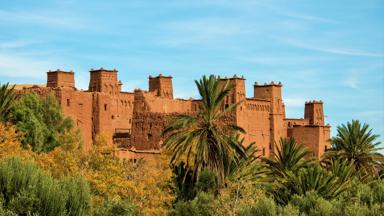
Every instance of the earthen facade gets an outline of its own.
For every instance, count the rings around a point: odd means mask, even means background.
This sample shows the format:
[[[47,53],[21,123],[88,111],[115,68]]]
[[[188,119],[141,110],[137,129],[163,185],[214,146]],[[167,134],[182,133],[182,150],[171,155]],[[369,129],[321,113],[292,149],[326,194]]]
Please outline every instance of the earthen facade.
[[[90,149],[97,134],[103,133],[108,136],[110,144],[114,144],[125,149],[120,154],[124,157],[133,157],[139,155],[159,154],[162,143],[162,131],[166,125],[168,117],[180,113],[188,113],[193,114],[199,111],[199,99],[174,99],[173,93],[172,77],[160,75],[155,77],[149,77],[149,87],[148,91],[137,89],[132,92],[125,92],[121,90],[122,84],[118,79],[117,70],[98,69],[90,71],[90,80],[88,90],[80,91],[76,89],[75,84],[74,73],[59,70],[47,72],[47,87],[35,86],[28,89],[45,94],[52,91],[59,100],[65,115],[71,116],[77,126],[81,129],[86,151]],[[298,119],[287,118],[285,114],[285,107],[282,96],[282,83],[261,84],[255,83],[253,97],[247,98],[245,88],[245,79],[241,77],[222,78],[221,82],[228,82],[235,87],[225,100],[223,106],[227,107],[234,103],[241,102],[232,113],[230,120],[248,131],[244,136],[246,144],[255,142],[262,155],[269,156],[274,151],[280,138],[293,137],[301,144],[308,146],[313,152],[314,156],[320,157],[329,146],[330,126],[324,123],[323,101],[311,101],[305,103],[304,118]]]

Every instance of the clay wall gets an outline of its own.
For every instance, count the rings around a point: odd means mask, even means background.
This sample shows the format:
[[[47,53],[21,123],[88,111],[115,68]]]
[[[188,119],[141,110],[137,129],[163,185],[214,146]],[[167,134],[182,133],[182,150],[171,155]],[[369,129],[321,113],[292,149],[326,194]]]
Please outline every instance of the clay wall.
[[[132,126],[132,132],[131,143],[137,150],[152,149],[160,149],[162,141],[162,132],[166,126],[170,117],[178,113],[183,113],[192,112],[192,100],[183,100],[179,99],[173,100],[168,98],[156,97],[154,92],[145,92],[141,90],[135,90],[134,97],[134,106]]]
[[[282,98],[282,83],[275,84],[273,81],[269,84],[260,85],[257,83],[255,83],[254,88],[254,98],[258,99],[269,100],[270,102],[270,117],[269,122],[271,130],[270,137],[270,148],[271,152],[275,151],[275,148],[277,148],[280,139],[287,137],[287,129],[284,124],[285,114],[285,107]]]
[[[58,99],[58,100],[61,105],[64,115],[71,117],[73,121],[75,126],[81,130],[84,146],[84,150],[88,152],[91,148],[93,139],[92,134],[93,129],[92,126],[93,125],[92,118],[92,112],[93,108],[92,103],[92,94],[88,92],[83,92],[75,91],[74,89],[56,88],[54,90]]]
[[[313,155],[314,156],[320,158],[323,154],[326,149],[330,147],[329,142],[329,135],[330,128],[326,126],[294,126],[293,128],[289,128],[288,131],[288,135],[289,137],[293,137],[296,141],[298,143],[307,146],[312,151]]]
[[[269,119],[270,117],[270,102],[266,100],[261,100],[249,98],[245,102],[244,107],[245,105],[245,110],[243,116],[242,114],[243,120],[242,118],[243,125],[242,127],[246,130],[245,143],[247,145],[255,141],[260,154],[260,155],[269,156],[270,154],[270,135],[271,137],[270,131],[271,131]]]
[[[290,128],[294,126],[302,126],[309,125],[309,119],[305,119],[301,118],[303,119],[287,119],[283,120],[285,121],[284,127],[286,128]]]

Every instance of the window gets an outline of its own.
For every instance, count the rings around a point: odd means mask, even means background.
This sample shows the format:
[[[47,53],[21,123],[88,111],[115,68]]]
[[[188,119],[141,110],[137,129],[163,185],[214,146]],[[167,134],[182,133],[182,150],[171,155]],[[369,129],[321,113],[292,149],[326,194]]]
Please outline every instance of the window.
[[[147,134],[147,139],[150,140],[152,138],[152,134],[148,133],[150,134]]]
[[[265,149],[264,146],[262,152],[263,156],[265,156]]]
[[[107,104],[104,104],[104,110],[107,111]]]
[[[67,99],[67,106],[70,106],[70,99]]]

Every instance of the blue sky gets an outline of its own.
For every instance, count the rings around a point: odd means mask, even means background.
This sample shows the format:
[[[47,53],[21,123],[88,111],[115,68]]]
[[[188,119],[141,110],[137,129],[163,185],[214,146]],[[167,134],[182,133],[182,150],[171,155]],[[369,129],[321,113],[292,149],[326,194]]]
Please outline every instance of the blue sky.
[[[147,76],[161,73],[174,76],[175,95],[182,98],[197,97],[197,92],[192,81],[199,78],[204,74],[219,74],[224,76],[243,75],[247,78],[247,94],[250,98],[253,94],[252,85],[254,81],[262,82],[280,81],[284,84],[283,93],[289,117],[303,117],[304,101],[312,99],[322,99],[325,103],[326,121],[332,125],[334,134],[336,126],[352,119],[359,119],[370,124],[374,128],[374,132],[381,135],[380,141],[384,139],[384,1],[365,0],[352,1],[316,0],[270,1],[181,1],[133,1],[98,1],[94,0],[82,1],[63,0],[59,1],[40,1],[0,0],[0,82],[27,83],[45,83],[47,70],[58,68],[75,71],[77,88],[87,88],[90,68],[115,68],[119,70],[119,76],[124,84],[124,90],[131,91],[136,88],[147,89]]]

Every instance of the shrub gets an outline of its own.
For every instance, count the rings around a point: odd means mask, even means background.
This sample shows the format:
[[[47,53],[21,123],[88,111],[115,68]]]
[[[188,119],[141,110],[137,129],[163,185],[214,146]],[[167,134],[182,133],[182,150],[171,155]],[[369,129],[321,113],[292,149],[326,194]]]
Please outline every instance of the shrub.
[[[171,216],[187,216],[191,215],[202,216],[219,215],[223,215],[220,208],[219,209],[219,204],[216,200],[215,202],[215,197],[211,194],[203,192],[199,192],[195,198],[191,201],[180,201],[175,204],[174,208],[170,213]]]
[[[104,202],[102,206],[95,210],[93,215],[96,216],[126,216],[137,215],[138,211],[137,206],[136,206],[129,201],[127,200],[123,200],[118,197],[117,198]]]
[[[49,175],[40,170],[35,164],[29,161],[23,162],[18,158],[10,158],[3,160],[0,164],[0,192],[3,199],[3,204],[4,208],[13,212],[19,215],[31,215],[35,214],[48,216],[52,215],[88,215],[90,208],[90,196],[88,186],[82,178],[69,178],[62,180],[58,180],[54,179]]]
[[[278,214],[278,207],[274,201],[274,200],[264,195],[258,199],[254,205],[250,206],[245,206],[239,210],[238,215],[241,216],[250,216],[254,215],[267,216],[274,216]]]

